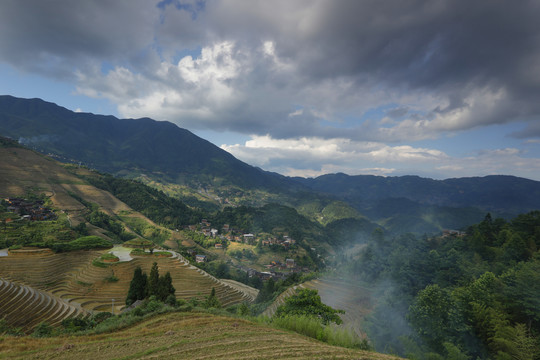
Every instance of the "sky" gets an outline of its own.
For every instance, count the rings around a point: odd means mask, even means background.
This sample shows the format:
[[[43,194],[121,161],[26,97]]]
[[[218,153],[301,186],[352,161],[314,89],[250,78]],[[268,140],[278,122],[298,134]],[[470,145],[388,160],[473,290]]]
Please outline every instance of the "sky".
[[[290,176],[313,177],[328,173],[367,174],[389,176],[416,175],[438,179],[505,174],[540,180],[540,0],[503,1],[499,0],[269,0],[162,0],[73,1],[69,0],[3,0],[0,4],[0,94],[47,100],[72,110],[128,118],[146,117],[172,122],[204,138],[251,165]]]

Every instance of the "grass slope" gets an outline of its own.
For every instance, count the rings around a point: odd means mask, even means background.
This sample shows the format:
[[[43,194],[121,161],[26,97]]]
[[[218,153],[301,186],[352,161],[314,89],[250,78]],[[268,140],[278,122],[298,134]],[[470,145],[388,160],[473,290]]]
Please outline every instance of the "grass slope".
[[[41,339],[4,337],[0,342],[0,357],[10,359],[41,359],[45,358],[64,359],[148,359],[152,358],[169,359],[315,359],[397,359],[391,356],[331,346],[288,331],[279,330],[247,321],[233,318],[202,313],[170,313],[152,318],[129,328],[112,333],[83,336],[65,336]]]

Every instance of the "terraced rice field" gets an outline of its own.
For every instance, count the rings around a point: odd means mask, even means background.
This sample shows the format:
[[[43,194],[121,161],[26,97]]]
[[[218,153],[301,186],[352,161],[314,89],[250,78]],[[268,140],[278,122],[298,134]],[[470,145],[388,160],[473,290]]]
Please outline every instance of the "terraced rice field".
[[[0,344],[0,356],[9,359],[103,359],[189,359],[195,360],[212,359],[393,359],[397,358],[376,353],[336,347],[290,332],[276,329],[233,318],[201,313],[172,313],[158,316],[121,331],[99,335],[68,337],[56,337],[44,339],[25,338],[21,339],[5,337]]]
[[[110,311],[118,312],[122,310],[135,267],[139,266],[149,274],[153,262],[157,262],[160,274],[171,273],[177,298],[189,300],[194,297],[201,299],[210,294],[212,288],[216,289],[216,294],[224,307],[242,302],[252,302],[256,295],[238,286],[222,282],[190,264],[178,255],[169,258],[149,257],[137,257],[130,261],[113,263],[104,268],[93,265],[92,261],[105,251],[81,251],[77,252],[56,254],[50,253],[40,253],[0,257],[0,279],[3,279],[0,288],[0,299],[7,299],[0,303],[0,314],[5,315],[9,325],[25,324],[27,330],[36,325],[35,317],[43,312],[41,308],[50,303],[45,301],[29,300],[35,297],[47,297],[61,304],[67,304],[79,311],[64,312],[64,318],[87,312]],[[25,309],[35,309],[21,313],[21,308],[14,306],[14,301],[8,301],[13,294],[24,293],[29,303]],[[57,325],[62,319],[44,315],[38,318]]]
[[[6,319],[7,323],[16,328],[20,328],[22,332],[28,333],[37,325],[42,321],[46,321],[53,326],[59,325],[63,319],[71,317],[81,316],[85,316],[89,313],[76,304],[68,302],[51,295],[46,292],[37,290],[29,286],[19,285],[6,280],[0,280],[0,313]],[[32,313],[32,317],[27,315]]]
[[[345,314],[340,315],[343,321],[343,327],[353,330],[360,336],[366,336],[362,329],[362,322],[365,317],[372,309],[371,290],[358,284],[348,281],[336,279],[315,279],[294,287],[289,288],[276,299],[272,305],[267,308],[263,314],[270,317],[273,316],[279,305],[283,304],[286,298],[296,293],[297,289],[301,288],[316,289],[321,297],[322,302],[336,309],[345,310]]]

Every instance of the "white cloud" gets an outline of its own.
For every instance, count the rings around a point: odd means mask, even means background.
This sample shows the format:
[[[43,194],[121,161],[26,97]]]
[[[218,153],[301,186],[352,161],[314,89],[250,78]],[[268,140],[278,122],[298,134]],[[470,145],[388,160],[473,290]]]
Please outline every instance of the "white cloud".
[[[433,163],[443,161],[447,158],[446,154],[437,150],[404,146],[391,147],[381,143],[371,142],[358,142],[343,138],[339,139],[304,138],[294,139],[274,139],[269,136],[254,136],[243,144],[223,145],[221,147],[243,161],[263,167],[268,170],[275,171],[288,175],[297,175],[302,174],[310,176],[332,172],[344,172],[352,174],[380,174],[388,175],[396,170],[395,165],[402,166],[413,163]],[[389,164],[391,167],[380,167],[375,164]]]
[[[411,169],[430,177],[443,178],[466,176],[480,176],[496,174],[521,174],[526,177],[534,178],[540,170],[540,159],[527,157],[523,151],[514,148],[489,149],[476,152],[464,157],[451,156],[440,150],[402,145],[392,146],[376,142],[352,141],[348,139],[323,139],[319,138],[275,139],[269,136],[253,136],[243,144],[224,145],[220,147],[243,161],[262,167],[267,170],[278,172],[285,175],[311,177],[329,173],[343,172],[350,174],[367,174],[387,176],[409,174]]]

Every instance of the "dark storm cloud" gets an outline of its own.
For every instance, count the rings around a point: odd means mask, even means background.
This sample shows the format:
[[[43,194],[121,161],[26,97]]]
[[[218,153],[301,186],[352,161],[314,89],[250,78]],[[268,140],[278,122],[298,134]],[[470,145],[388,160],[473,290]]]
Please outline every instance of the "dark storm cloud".
[[[48,73],[58,76],[72,76],[73,72],[91,60],[110,62],[121,61],[134,57],[152,43],[152,13],[154,6],[145,6],[144,2],[138,1],[25,1],[7,0],[0,3],[0,60],[11,64],[20,69]]]
[[[403,140],[438,136],[442,133],[519,120],[538,121],[540,114],[540,1],[458,0],[427,0],[245,1],[241,0],[205,1],[168,0],[159,2],[140,1],[9,1],[0,3],[0,60],[23,70],[45,72],[57,76],[77,76],[80,93],[108,98],[118,104],[120,113],[132,116],[147,116],[174,121],[182,126],[236,131],[255,134],[267,134],[282,138],[302,135],[328,138],[340,136],[370,140]],[[360,119],[364,112],[379,105],[394,107],[386,114],[397,121],[392,128],[379,128],[373,123],[363,123]],[[356,115],[356,123],[336,127],[331,124],[343,112]],[[177,61],[193,51],[195,66],[183,67]],[[220,53],[212,52],[218,44],[232,44]],[[260,50],[265,42],[273,45],[270,54]],[[210,49],[209,55],[198,57],[197,49]],[[288,116],[299,107],[305,110],[301,116]],[[230,75],[223,63],[235,65],[235,71]],[[192,76],[199,71],[194,82],[185,77],[186,71]],[[174,76],[163,76],[164,71],[179,73]]]
[[[304,80],[307,86],[314,86],[325,79],[348,78],[360,87],[368,84],[373,87],[385,87],[403,91],[418,91],[431,92],[447,99],[448,104],[430,109],[440,113],[471,106],[469,98],[479,91],[505,92],[506,109],[498,109],[497,113],[487,114],[477,123],[472,118],[468,127],[489,123],[502,123],[528,116],[538,116],[540,112],[540,66],[540,2],[536,1],[415,1],[335,1],[280,4],[276,10],[281,16],[275,16],[275,11],[258,3],[255,10],[241,10],[225,1],[207,16],[220,24],[221,36],[231,34],[246,41],[255,41],[259,38],[275,39],[277,55],[298,65],[298,78]],[[221,20],[215,20],[218,10]],[[245,35],[239,34],[240,28]]]

